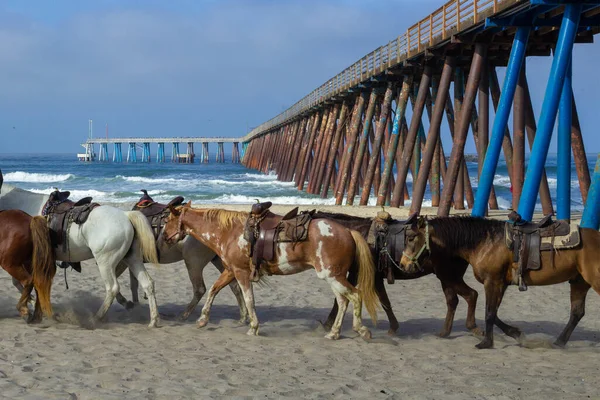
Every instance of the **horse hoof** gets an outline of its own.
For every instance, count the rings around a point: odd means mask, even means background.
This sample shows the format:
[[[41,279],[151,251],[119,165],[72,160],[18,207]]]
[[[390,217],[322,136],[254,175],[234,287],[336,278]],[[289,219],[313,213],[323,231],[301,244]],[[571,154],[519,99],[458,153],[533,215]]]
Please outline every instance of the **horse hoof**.
[[[206,319],[202,319],[197,322],[197,328],[201,328],[205,327],[208,323],[208,320]]]
[[[159,326],[159,325],[158,321],[153,321],[147,326],[150,328],[158,328]]]
[[[247,335],[250,336],[258,336],[258,328],[251,328],[247,331]]]
[[[483,341],[482,341],[478,344],[475,347],[479,349],[489,349],[493,348],[493,341],[484,339]]]
[[[438,334],[438,336],[441,338],[448,338],[451,332],[447,331],[443,331]]]
[[[131,301],[127,301],[125,305],[125,309],[128,310],[129,310],[133,309],[136,305],[137,304]]]
[[[326,335],[325,334],[325,338],[331,340],[335,340],[339,339],[340,335],[339,333],[333,333],[331,332]]]
[[[248,324],[249,320],[248,318],[240,318],[238,321],[238,325],[244,325]]]
[[[475,336],[479,337],[483,337],[484,336],[484,332],[478,327],[473,328],[469,329],[471,333]]]
[[[188,319],[189,315],[189,313],[185,312],[181,314],[178,318],[179,321],[186,321]]]
[[[557,341],[555,341],[552,345],[553,348],[556,349],[564,349],[566,345],[566,343]]]
[[[397,335],[397,330],[392,329],[390,328],[387,332],[387,334],[392,337],[398,336]]]
[[[358,332],[360,335],[364,340],[368,340],[372,339],[372,335],[369,329],[363,326],[363,327],[360,328]]]

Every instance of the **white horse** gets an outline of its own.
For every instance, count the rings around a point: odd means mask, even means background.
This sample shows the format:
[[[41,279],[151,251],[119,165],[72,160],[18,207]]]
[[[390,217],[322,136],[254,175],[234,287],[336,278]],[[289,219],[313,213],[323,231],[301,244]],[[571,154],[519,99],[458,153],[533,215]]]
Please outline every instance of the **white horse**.
[[[203,276],[203,271],[206,265],[210,262],[222,273],[224,268],[220,258],[211,250],[193,237],[189,236],[174,245],[169,245],[164,242],[162,229],[156,242],[160,264],[166,264],[176,262],[183,260],[187,269],[189,277],[193,287],[193,295],[192,299],[184,311],[180,316],[180,320],[186,320],[193,311],[206,292],[206,287]],[[242,293],[236,281],[229,285],[237,300],[240,311],[240,323],[245,323],[249,320],[249,316]],[[130,271],[132,297],[133,303],[138,303],[138,283],[132,271]],[[117,296],[117,301],[126,308],[130,308],[132,306],[120,292]]]
[[[159,317],[154,289],[154,284],[145,267],[143,262],[158,263],[158,259],[152,230],[144,215],[137,211],[130,211],[126,212],[114,207],[103,205],[92,210],[85,223],[78,225],[73,223],[70,227],[67,237],[67,252],[60,245],[56,251],[56,259],[60,261],[73,262],[79,262],[93,258],[96,260],[101,276],[105,283],[106,295],[103,303],[95,315],[99,320],[104,317],[120,290],[117,278],[124,269],[128,267],[132,274],[142,286],[149,300],[150,314],[150,322],[149,327],[158,327]]]

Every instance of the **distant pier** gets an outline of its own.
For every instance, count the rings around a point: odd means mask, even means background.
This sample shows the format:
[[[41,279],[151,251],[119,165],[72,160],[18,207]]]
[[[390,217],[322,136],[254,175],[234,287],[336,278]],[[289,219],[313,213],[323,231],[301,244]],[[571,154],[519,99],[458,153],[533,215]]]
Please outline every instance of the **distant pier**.
[[[152,162],[151,149],[151,144],[156,144],[155,162],[163,163],[169,160],[175,163],[193,163],[198,155],[201,163],[205,164],[210,162],[209,144],[215,143],[217,146],[214,160],[218,163],[225,163],[224,143],[232,143],[232,163],[240,163],[246,147],[244,144],[240,147],[241,138],[234,138],[214,137],[210,138],[202,137],[166,137],[160,138],[132,137],[130,138],[102,138],[88,139],[82,145],[86,152],[77,154],[78,160],[88,162],[96,161],[103,162],[124,162],[133,163],[140,162],[147,163]],[[166,156],[165,144],[171,144],[171,157]],[[199,155],[195,153],[194,144],[200,144]],[[109,153],[109,144],[112,144],[112,158]],[[94,152],[96,144],[98,148],[98,153]],[[142,151],[138,159],[138,149]],[[185,145],[185,153],[181,151]]]

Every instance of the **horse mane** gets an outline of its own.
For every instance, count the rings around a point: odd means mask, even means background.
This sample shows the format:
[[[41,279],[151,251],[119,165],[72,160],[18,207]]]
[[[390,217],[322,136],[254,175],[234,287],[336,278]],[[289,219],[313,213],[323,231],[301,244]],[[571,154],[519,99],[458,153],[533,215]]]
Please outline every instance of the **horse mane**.
[[[209,209],[204,212],[203,218],[207,221],[215,222],[222,228],[226,229],[230,227],[235,223],[238,222],[243,224],[248,217],[248,213],[246,212],[233,211],[221,209]]]
[[[451,217],[438,217],[428,221],[435,232],[435,237],[439,239],[445,244],[446,248],[453,249],[465,249],[472,250],[478,247],[484,241],[488,239],[502,240],[504,233],[504,221],[468,216],[453,216]]]
[[[358,217],[340,213],[332,213],[319,211],[312,215],[314,219],[323,218],[330,219],[350,229],[359,231],[365,235],[369,232],[368,231],[372,224],[373,218]]]

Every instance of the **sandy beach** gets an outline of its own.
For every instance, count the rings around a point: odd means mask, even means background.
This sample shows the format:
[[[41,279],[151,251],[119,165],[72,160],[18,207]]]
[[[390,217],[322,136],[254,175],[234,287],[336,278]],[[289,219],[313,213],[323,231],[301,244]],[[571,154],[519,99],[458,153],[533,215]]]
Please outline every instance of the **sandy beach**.
[[[387,289],[400,324],[398,336],[387,336],[388,321],[382,311],[376,328],[368,319],[364,322],[372,329],[374,340],[365,342],[352,331],[350,312],[346,317],[341,340],[327,341],[318,320],[324,320],[332,306],[333,296],[327,284],[310,271],[289,277],[271,277],[268,287],[255,286],[257,312],[261,325],[259,338],[246,336],[246,327],[238,324],[239,311],[231,291],[225,288],[216,299],[209,325],[201,330],[195,326],[202,302],[187,322],[176,319],[191,297],[191,286],[183,263],[147,267],[156,284],[157,299],[162,319],[160,329],[147,329],[149,314],[147,302],[128,312],[115,302],[109,311],[106,322],[94,322],[91,318],[104,297],[104,290],[95,261],[83,262],[83,273],[68,272],[68,291],[61,270],[56,275],[53,291],[54,310],[61,315],[61,322],[49,321],[29,326],[19,319],[15,306],[18,297],[7,274],[0,274],[0,286],[6,295],[0,301],[2,332],[0,339],[0,398],[111,399],[162,399],[220,397],[287,398],[397,398],[442,399],[493,398],[501,399],[540,398],[549,399],[598,398],[598,368],[600,364],[600,298],[593,291],[588,295],[587,313],[575,331],[566,350],[552,349],[550,345],[566,323],[569,315],[569,289],[567,283],[548,287],[530,287],[527,292],[519,293],[516,287],[509,288],[499,312],[503,319],[523,329],[527,336],[524,347],[497,331],[494,350],[477,350],[474,346],[480,341],[465,329],[466,303],[461,299],[450,339],[440,339],[436,334],[441,328],[447,307],[438,280],[433,276],[411,281],[397,281]],[[483,287],[473,277],[469,269],[465,280],[480,293],[477,311],[478,326],[482,327],[484,312]],[[317,207],[323,209],[369,216],[378,209]],[[205,270],[206,285],[212,285],[219,273],[210,264]],[[122,292],[130,299],[129,279],[125,276],[120,279]],[[389,209],[399,219],[408,212],[403,209]],[[274,212],[285,212],[290,206],[274,206]],[[226,207],[246,210],[247,206]]]

